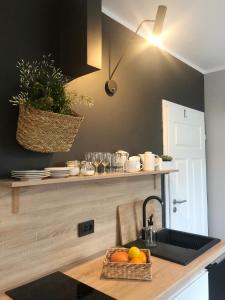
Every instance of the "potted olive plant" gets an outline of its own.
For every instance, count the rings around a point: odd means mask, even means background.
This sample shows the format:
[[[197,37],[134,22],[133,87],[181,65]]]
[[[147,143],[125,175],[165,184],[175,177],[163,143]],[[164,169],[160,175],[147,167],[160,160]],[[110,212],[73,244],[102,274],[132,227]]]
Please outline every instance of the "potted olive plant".
[[[57,152],[66,152],[70,150],[83,118],[84,117],[74,111],[74,104],[84,104],[90,106],[94,105],[91,97],[78,95],[76,92],[68,92],[65,86],[64,77],[61,70],[55,67],[54,63],[50,55],[46,56],[44,55],[40,61],[27,62],[23,60],[19,61],[17,66],[20,74],[20,92],[17,96],[13,96],[10,102],[14,105],[19,105],[19,113],[16,139],[25,148],[32,151],[48,153]]]
[[[173,157],[168,155],[162,155],[161,158],[162,158],[161,169],[164,170],[174,169],[174,166]]]

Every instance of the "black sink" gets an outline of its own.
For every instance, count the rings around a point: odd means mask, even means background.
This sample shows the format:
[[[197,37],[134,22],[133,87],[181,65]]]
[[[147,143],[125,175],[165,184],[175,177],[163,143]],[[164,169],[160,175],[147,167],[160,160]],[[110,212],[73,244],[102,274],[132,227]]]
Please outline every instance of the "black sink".
[[[216,238],[194,234],[168,229],[163,229],[157,232],[157,246],[150,249],[152,255],[157,257],[171,261],[182,265],[186,265],[188,264],[203,253],[216,244],[220,242],[220,240]],[[137,240],[129,243],[124,246],[127,247],[136,246],[140,248],[146,248],[145,243],[141,238]]]

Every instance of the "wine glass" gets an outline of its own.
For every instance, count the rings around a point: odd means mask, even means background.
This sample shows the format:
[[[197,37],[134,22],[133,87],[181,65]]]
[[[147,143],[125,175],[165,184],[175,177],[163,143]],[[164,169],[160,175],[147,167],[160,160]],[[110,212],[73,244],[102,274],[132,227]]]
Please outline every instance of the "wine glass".
[[[92,160],[93,164],[95,167],[95,172],[97,175],[98,171],[98,168],[101,163],[102,159],[101,161],[101,152],[93,152],[92,155]]]
[[[102,164],[104,168],[104,173],[106,173],[106,167],[110,164],[111,160],[111,153],[107,152],[103,152],[102,155]]]

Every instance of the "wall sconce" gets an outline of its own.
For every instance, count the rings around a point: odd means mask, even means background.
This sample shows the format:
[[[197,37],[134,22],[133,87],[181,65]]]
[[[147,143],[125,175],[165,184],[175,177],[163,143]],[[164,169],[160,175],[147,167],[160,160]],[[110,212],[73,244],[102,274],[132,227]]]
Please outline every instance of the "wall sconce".
[[[158,6],[158,8],[155,20],[149,20],[147,19],[142,21],[138,26],[135,32],[135,34],[137,34],[144,23],[149,22],[155,23],[154,24],[154,25],[152,33],[153,36],[157,37],[161,34],[165,17],[167,9],[167,8],[168,7],[160,5],[162,6]],[[112,71],[109,75],[109,79],[105,84],[105,90],[108,96],[112,96],[116,93],[117,89],[117,84],[113,79],[113,77],[118,68],[126,53],[130,45],[128,45],[125,49],[125,50],[119,59],[117,63]]]

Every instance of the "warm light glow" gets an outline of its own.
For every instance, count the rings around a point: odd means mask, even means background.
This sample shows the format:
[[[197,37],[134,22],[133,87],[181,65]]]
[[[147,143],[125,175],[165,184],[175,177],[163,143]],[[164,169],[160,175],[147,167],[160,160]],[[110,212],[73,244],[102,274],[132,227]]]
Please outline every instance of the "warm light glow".
[[[161,46],[161,41],[160,36],[152,35],[147,39],[149,43],[149,44],[159,47]]]

